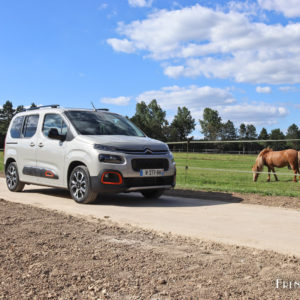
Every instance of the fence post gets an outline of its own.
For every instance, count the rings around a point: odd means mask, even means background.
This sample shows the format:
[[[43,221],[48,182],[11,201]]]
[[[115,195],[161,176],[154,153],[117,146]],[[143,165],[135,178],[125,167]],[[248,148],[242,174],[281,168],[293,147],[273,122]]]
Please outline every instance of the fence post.
[[[188,162],[189,146],[190,141],[191,140],[187,139],[187,145],[186,152],[187,150],[186,154],[186,158],[185,171],[185,184],[186,186],[186,182],[188,173]]]

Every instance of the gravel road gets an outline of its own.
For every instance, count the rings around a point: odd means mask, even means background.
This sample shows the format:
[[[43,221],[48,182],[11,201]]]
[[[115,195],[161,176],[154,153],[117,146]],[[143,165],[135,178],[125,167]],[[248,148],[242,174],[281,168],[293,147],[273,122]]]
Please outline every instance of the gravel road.
[[[129,299],[163,299],[275,299],[300,299],[300,289],[293,285],[291,289],[282,287],[290,282],[300,282],[300,261],[298,257],[279,254],[272,252],[237,246],[232,246],[150,231],[131,226],[120,226],[106,219],[92,218],[89,221],[66,214],[21,204],[0,200],[0,299],[18,300],[23,299],[33,300],[54,299]],[[276,279],[280,284],[276,287]]]
[[[127,194],[108,196],[98,199],[94,205],[78,205],[70,197],[67,191],[28,185],[23,193],[12,193],[7,190],[4,179],[0,177],[0,198],[11,201],[59,211],[75,216],[79,215],[88,218],[107,218],[121,225],[128,224],[145,229],[176,234],[235,245],[247,246],[265,250],[273,250],[285,254],[300,256],[300,237],[299,233],[300,223],[300,211],[291,209],[234,203],[201,199],[165,196],[157,200],[146,200],[139,194]]]

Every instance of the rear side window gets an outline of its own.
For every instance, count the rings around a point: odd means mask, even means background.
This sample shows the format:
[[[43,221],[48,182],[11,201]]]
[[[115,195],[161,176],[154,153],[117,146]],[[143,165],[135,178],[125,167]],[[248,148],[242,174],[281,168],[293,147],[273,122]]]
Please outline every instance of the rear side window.
[[[23,125],[24,116],[19,116],[21,117],[16,117],[13,122],[12,125],[10,132],[11,137],[14,138],[20,138],[21,134],[22,125]]]
[[[66,135],[67,133],[67,126],[60,115],[56,114],[47,114],[44,119],[43,128],[42,130],[44,135],[47,136],[51,128],[55,128],[57,129],[59,134],[62,135]]]
[[[26,117],[25,122],[23,129],[23,137],[28,138],[32,137],[35,133],[37,128],[39,117],[39,115],[31,115]]]

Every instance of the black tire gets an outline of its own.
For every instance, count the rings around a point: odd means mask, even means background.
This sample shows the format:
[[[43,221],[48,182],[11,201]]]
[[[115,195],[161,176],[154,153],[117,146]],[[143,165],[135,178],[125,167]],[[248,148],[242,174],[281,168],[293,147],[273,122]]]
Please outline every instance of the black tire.
[[[97,198],[98,194],[92,190],[91,186],[91,182],[89,172],[87,167],[83,165],[82,165],[75,167],[72,171],[69,180],[69,190],[72,197],[77,203],[84,204],[91,203]]]
[[[153,198],[154,199],[158,199],[164,192],[164,190],[162,189],[158,190],[145,190],[141,191],[141,193],[145,198],[149,199]]]
[[[5,172],[6,177],[6,181],[8,189],[13,192],[21,192],[23,189],[25,185],[25,183],[21,182],[19,178],[17,165],[16,162],[11,162],[8,166]]]

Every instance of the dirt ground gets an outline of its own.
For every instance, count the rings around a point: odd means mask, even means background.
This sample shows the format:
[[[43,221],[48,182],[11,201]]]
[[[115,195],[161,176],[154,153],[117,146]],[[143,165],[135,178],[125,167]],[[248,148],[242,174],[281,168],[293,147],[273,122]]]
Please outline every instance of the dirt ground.
[[[206,299],[300,299],[300,287],[294,285],[290,288],[283,288],[283,282],[300,282],[300,257],[286,256],[271,252],[236,246],[230,246],[166,234],[161,234],[132,227],[120,227],[107,219],[94,219],[86,220],[55,212],[0,200],[0,299]],[[276,286],[276,279],[280,279],[278,290]]]

